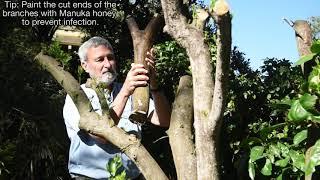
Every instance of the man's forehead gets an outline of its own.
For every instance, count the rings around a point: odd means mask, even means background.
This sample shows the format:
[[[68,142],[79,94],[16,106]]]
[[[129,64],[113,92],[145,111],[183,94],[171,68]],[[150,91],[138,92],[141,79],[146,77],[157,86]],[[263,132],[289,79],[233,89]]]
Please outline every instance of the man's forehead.
[[[90,49],[94,51],[102,51],[100,50],[107,51],[113,53],[112,47],[111,49],[110,47],[103,45],[99,45],[97,46],[93,46],[88,49]]]
[[[103,45],[98,45],[100,46],[93,46],[89,48],[87,52],[88,54],[88,56],[93,55],[93,56],[97,56],[109,54],[114,54],[112,49]]]

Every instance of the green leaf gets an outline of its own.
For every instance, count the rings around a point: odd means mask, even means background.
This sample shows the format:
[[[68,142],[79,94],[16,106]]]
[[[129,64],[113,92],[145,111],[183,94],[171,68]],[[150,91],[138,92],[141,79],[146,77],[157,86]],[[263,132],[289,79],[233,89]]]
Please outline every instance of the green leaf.
[[[263,158],[263,156],[262,156],[264,151],[264,147],[262,146],[256,146],[252,148],[250,152],[250,159],[253,163],[254,162],[259,159]]]
[[[315,171],[315,167],[319,165],[320,165],[320,140],[317,140],[317,141],[314,146],[312,146],[311,152],[309,158],[307,160],[305,172],[306,177],[308,175],[309,175]]]
[[[300,153],[299,152],[294,150],[290,150],[289,153],[289,155],[292,161],[292,165],[297,168],[303,171],[304,171],[304,160],[305,162],[304,154]]]
[[[277,146],[280,148],[282,156],[286,158],[289,157],[289,147],[286,145],[279,142],[278,141]]]
[[[116,170],[116,164],[114,163],[110,163],[110,165],[108,167],[108,172],[113,176],[115,176]]]
[[[320,123],[320,116],[312,116],[312,121],[318,123]]]
[[[252,180],[254,180],[255,176],[255,166],[253,162],[249,160],[248,168],[249,176]]]
[[[114,180],[125,180],[129,179],[127,178],[125,170],[120,173],[122,174],[117,175],[112,179]]]
[[[287,100],[285,101],[278,101],[274,103],[270,104],[270,107],[274,109],[281,110],[285,110],[289,109],[292,103],[292,100]]]
[[[296,121],[302,121],[308,118],[309,115],[310,117],[310,113],[303,108],[299,101],[300,100],[296,100],[292,105],[289,111],[288,116],[289,120]]]
[[[283,173],[282,173],[275,179],[278,180],[282,180],[283,178]]]
[[[117,155],[111,159],[108,163],[106,168],[107,170],[111,175],[111,177],[115,177],[117,175],[118,169],[122,167],[122,163],[121,158],[119,155]]]
[[[313,43],[311,47],[312,48],[310,48],[312,53],[320,53],[320,43],[318,42],[314,43]]]
[[[279,160],[275,162],[275,165],[281,167],[286,167],[287,166],[289,161],[289,157],[287,157],[287,158]]]
[[[213,11],[214,5],[215,7],[216,0],[210,0],[210,11]]]
[[[294,136],[293,143],[295,145],[297,145],[303,141],[307,138],[308,131],[307,130],[303,130],[301,131]]]
[[[305,55],[300,58],[294,65],[295,66],[303,64],[308,61],[312,60],[316,54],[317,53],[310,53],[312,54]]]
[[[274,144],[271,144],[269,147],[269,152],[276,156],[276,157],[280,157],[280,155],[281,151],[279,147]]]
[[[313,67],[313,69],[308,78],[308,88],[309,92],[317,92],[315,93],[319,94],[320,86],[320,65],[318,64],[317,66]]]
[[[266,176],[270,176],[272,173],[272,165],[270,160],[268,159],[267,158],[264,166],[261,170],[261,173]]]
[[[306,94],[305,94],[299,99],[300,103],[301,104],[303,108],[308,109],[306,110],[314,109],[314,107],[318,98],[317,96],[308,94],[307,92]]]

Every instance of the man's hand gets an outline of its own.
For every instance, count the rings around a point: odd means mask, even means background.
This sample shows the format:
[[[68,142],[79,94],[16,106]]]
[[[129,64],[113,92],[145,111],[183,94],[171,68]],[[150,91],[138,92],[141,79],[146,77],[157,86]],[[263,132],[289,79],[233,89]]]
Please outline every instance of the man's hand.
[[[155,54],[154,56],[155,50],[152,48],[151,50],[147,52],[145,60],[146,60],[148,67],[149,65],[149,69],[150,73],[149,71],[150,85],[150,89],[158,89],[158,87],[156,79],[156,72],[155,63],[156,65],[155,58]]]
[[[129,96],[133,93],[136,87],[140,87],[147,86],[149,78],[148,76],[148,72],[144,67],[142,64],[136,64],[132,63],[131,66],[131,68],[127,75],[127,76],[122,88],[124,91],[124,95],[128,97]]]

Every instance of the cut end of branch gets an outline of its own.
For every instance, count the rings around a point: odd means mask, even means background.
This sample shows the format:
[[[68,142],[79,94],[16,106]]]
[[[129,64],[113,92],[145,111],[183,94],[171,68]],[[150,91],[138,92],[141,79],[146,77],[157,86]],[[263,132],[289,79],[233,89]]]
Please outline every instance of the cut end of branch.
[[[126,21],[128,25],[129,31],[130,29],[131,34],[134,33],[138,32],[139,30],[139,28],[135,20],[132,16],[128,15],[130,16],[127,16]]]
[[[203,9],[197,9],[197,16],[199,20],[203,22],[204,21],[209,17],[209,16],[208,12]]]
[[[197,12],[197,17],[193,20],[194,22],[192,23],[201,30],[204,28],[206,21],[209,16],[208,12],[203,9],[197,9],[196,14]]]
[[[225,14],[230,11],[228,3],[224,0],[218,0],[215,4],[215,5],[213,9],[213,10],[216,14],[220,16]]]
[[[163,32],[166,33],[170,34],[169,33],[169,29],[168,25],[165,25],[163,28]]]
[[[294,24],[290,19],[290,22],[287,18],[283,17],[285,18],[281,18],[290,26],[293,27],[294,25]]]

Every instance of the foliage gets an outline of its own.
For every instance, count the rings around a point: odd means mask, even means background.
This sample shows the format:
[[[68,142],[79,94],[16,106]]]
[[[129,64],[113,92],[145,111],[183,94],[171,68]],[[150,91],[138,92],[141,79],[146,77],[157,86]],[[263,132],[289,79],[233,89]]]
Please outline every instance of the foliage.
[[[317,41],[314,41],[311,47],[311,54],[308,54],[301,57],[295,64],[296,65],[300,65],[312,60],[320,60],[315,58],[319,58],[320,52],[320,40],[315,40]]]
[[[110,174],[110,179],[113,180],[123,180],[127,179],[126,175],[126,171],[124,170],[123,165],[121,159],[122,158],[118,155],[117,155],[111,159],[108,163],[106,167],[106,169]]]
[[[162,89],[165,89],[167,94],[174,92],[181,76],[187,74],[191,74],[190,70],[189,69],[190,63],[187,55],[186,54],[185,50],[178,45],[175,41],[166,41],[166,42],[155,45],[156,55],[157,63],[156,61],[157,79],[158,83],[162,86]],[[173,94],[171,94],[170,99],[173,100]]]
[[[310,17],[308,20],[311,26],[313,39],[316,40],[316,39],[320,39],[320,16],[312,16],[314,17]]]
[[[248,163],[248,169],[250,178],[253,179],[262,175],[280,179],[289,179],[302,177],[303,175],[308,176],[315,171],[315,166],[320,165],[319,152],[319,141],[316,142],[315,145],[310,148],[310,154],[306,156],[306,144],[308,140],[308,130],[312,125],[314,123],[318,123],[320,113],[318,108],[319,90],[319,74],[320,66],[318,60],[316,66],[314,66],[307,80],[301,88],[300,92],[295,97],[291,98],[287,97],[281,101],[277,101],[274,106],[278,112],[287,112],[284,118],[284,123],[279,123],[271,124],[256,131],[256,135],[255,138],[249,138],[244,144],[251,149]],[[317,60],[319,53],[317,49],[317,41],[312,46],[312,53],[316,53],[313,58]],[[257,176],[256,171],[262,173]]]
[[[283,116],[283,111],[275,110],[269,104],[285,97],[285,96],[292,97],[295,93],[299,92],[299,88],[303,78],[302,77],[300,68],[296,67],[291,67],[289,60],[280,60],[273,58],[269,58],[265,59],[264,64],[259,72],[258,70],[254,71],[249,67],[249,62],[244,60],[243,53],[241,53],[235,48],[232,53],[231,64],[230,78],[229,101],[228,99],[224,119],[224,127],[227,140],[224,140],[224,167],[226,179],[234,179],[238,176],[245,177],[249,175],[245,173],[248,164],[249,152],[250,150],[246,144],[251,144],[248,142],[264,142],[265,139],[261,139],[257,136],[258,132],[265,128],[284,121]],[[252,163],[249,167],[253,168]],[[229,161],[233,164],[228,164]]]
[[[60,41],[54,41],[48,46],[50,47],[43,47],[43,51],[45,55],[46,54],[52,57],[57,59],[62,65],[63,69],[64,68],[68,67],[70,60],[72,60],[72,56],[70,54],[63,51],[59,42]]]
[[[1,86],[0,91],[0,157],[2,173],[1,172],[0,179],[67,179],[68,175],[65,170],[67,159],[66,152],[67,138],[65,133],[63,121],[61,117],[60,111],[63,101],[65,95],[54,80],[45,73],[38,70],[32,63],[33,58],[40,50],[40,44],[34,41],[30,36],[30,29],[27,28],[23,29],[16,28],[8,34],[0,34],[0,40],[1,49],[0,54],[0,82]]]
[[[263,129],[259,132],[260,138],[253,141],[249,141],[247,145],[251,144],[253,146],[250,151],[249,165],[249,174],[251,179],[254,179],[257,170],[260,170],[261,174],[265,176],[270,176],[272,177],[281,178],[287,175],[286,179],[291,179],[295,177],[299,177],[303,175],[304,163],[304,153],[305,141],[307,137],[307,130],[288,124],[284,124],[286,125],[276,127],[272,126]],[[297,132],[295,136],[295,133],[291,133],[292,131]],[[293,171],[289,174],[288,173],[289,171]]]

